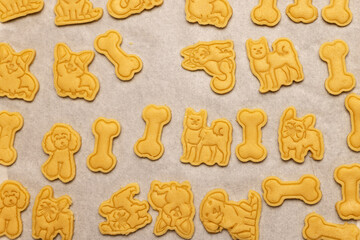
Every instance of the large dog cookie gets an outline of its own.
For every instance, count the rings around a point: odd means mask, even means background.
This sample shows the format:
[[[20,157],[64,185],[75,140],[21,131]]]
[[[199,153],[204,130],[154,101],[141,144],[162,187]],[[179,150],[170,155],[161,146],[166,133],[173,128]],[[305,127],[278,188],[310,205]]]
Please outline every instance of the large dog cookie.
[[[200,42],[182,49],[181,54],[184,58],[182,65],[183,68],[190,71],[203,70],[212,77],[210,85],[213,91],[218,94],[224,94],[230,92],[234,88],[235,82],[235,71],[236,67],[235,60],[235,52],[233,48],[233,41],[229,40],[220,41]]]
[[[339,26],[347,26],[352,20],[352,13],[349,8],[349,0],[330,0],[330,4],[322,9],[322,16],[325,21],[329,23],[333,23]]]
[[[351,131],[347,137],[347,143],[350,149],[354,151],[359,152],[360,150],[360,96],[353,93],[347,96],[345,100],[345,106],[346,108],[350,114],[351,122],[351,126],[352,130]]]
[[[72,52],[70,48],[66,44],[62,43],[58,43],[55,48],[54,54],[55,60],[53,68],[54,76],[54,84],[58,95],[62,97],[69,97],[73,99],[80,98],[90,101],[93,101],[99,90],[99,83],[97,78],[93,74],[88,71],[88,66],[92,61],[95,55],[93,51],[83,51],[78,53]]]
[[[314,22],[317,19],[318,15],[318,11],[316,7],[312,5],[312,0],[294,0],[294,3],[287,6],[286,11],[286,13],[291,20],[295,22],[310,23]]]
[[[151,187],[148,196],[148,201],[153,209],[159,212],[156,221],[154,229],[154,235],[159,236],[164,235],[169,230],[175,230],[178,235],[185,239],[191,239],[194,233],[194,226],[193,219],[195,215],[195,208],[193,202],[193,195],[190,183],[186,181],[179,183],[174,181],[168,182],[160,182],[155,180],[151,183]]]
[[[131,0],[127,1],[121,0],[108,0],[107,5],[107,9],[110,15],[115,18],[119,19],[123,19],[129,17],[129,16],[134,14],[138,14],[145,10],[149,10],[155,7],[159,6],[163,4],[163,0]]]
[[[230,158],[232,137],[232,124],[226,119],[218,119],[213,121],[210,127],[207,126],[207,112],[203,109],[196,113],[192,108],[187,108],[185,114],[183,125],[184,128],[181,140],[183,147],[183,154],[180,161],[184,163],[189,163],[193,165],[199,165],[203,163],[207,165],[213,165],[217,164],[221,166],[227,166]]]
[[[194,23],[197,22],[201,25],[213,25],[219,28],[224,28],[227,24],[232,15],[233,11],[232,8],[227,0],[216,0],[212,1],[206,0],[186,0],[185,7],[186,18],[188,22]]]
[[[280,38],[273,42],[272,47],[273,51],[270,52],[266,38],[263,37],[258,40],[249,39],[246,41],[247,55],[249,59],[251,71],[258,79],[260,83],[260,92],[265,93],[269,91],[278,91],[282,85],[288,86],[295,82],[303,81],[304,77],[302,66],[299,60],[297,52],[292,42],[287,38]]]
[[[35,50],[31,49],[27,49],[17,53],[12,48],[9,44],[5,43],[0,43],[0,97],[6,96],[11,99],[17,98],[22,99],[26,101],[32,101],[39,89],[39,85],[38,81],[32,73],[30,72],[29,67],[33,61],[35,57]]]
[[[25,210],[28,206],[30,201],[30,196],[27,190],[20,182],[11,180],[5,180],[0,186],[0,237],[4,235],[10,239],[16,239],[21,235],[23,228],[21,216],[21,212]]]
[[[239,160],[243,162],[247,162],[249,161],[256,162],[260,162],[264,160],[267,156],[267,152],[266,148],[262,144],[262,137],[261,128],[265,126],[267,122],[267,116],[265,112],[261,109],[256,109],[252,110],[246,108],[241,110],[237,114],[237,121],[243,129],[243,142],[236,147],[236,155]]]
[[[95,137],[95,145],[93,153],[90,154],[87,159],[87,165],[90,170],[94,172],[98,172],[107,173],[113,170],[116,164],[116,158],[112,152],[113,139],[120,135],[121,128],[119,122],[114,119],[108,119],[100,117],[101,118],[96,119],[92,126],[92,131]]]
[[[296,109],[293,107],[288,107],[283,113],[280,122],[279,126],[278,135],[279,149],[283,160],[288,160],[292,159],[298,163],[303,163],[305,158],[309,150],[311,153],[311,157],[315,160],[322,160],[324,153],[324,148],[323,137],[321,131],[315,128],[316,119],[314,114],[308,114],[301,118],[296,117]]]
[[[61,235],[61,239],[67,240],[71,240],[74,232],[74,217],[73,212],[68,208],[72,205],[72,200],[70,196],[64,195],[58,198],[54,198],[53,190],[51,186],[44,186],[40,191],[35,200],[32,217],[32,237],[35,239],[49,240],[53,240],[59,234]]]
[[[258,25],[274,26],[277,25],[281,18],[281,14],[279,9],[277,7],[277,0],[259,0],[259,4],[255,7],[253,9],[251,12],[251,18],[254,23]]]
[[[144,108],[142,115],[143,118],[146,123],[146,125],[143,137],[136,142],[134,146],[134,151],[137,156],[150,159],[151,160],[158,160],[162,156],[164,151],[164,147],[161,141],[162,130],[164,126],[170,122],[171,118],[171,111],[169,107],[165,106],[159,106],[151,104]]]
[[[55,24],[58,26],[77,24],[81,24],[96,21],[102,17],[103,13],[103,8],[93,8],[92,3],[88,0],[57,0],[54,11],[56,15],[55,20]]]
[[[148,213],[149,209],[149,205],[146,200],[140,201],[134,198],[140,191],[138,183],[131,183],[122,188],[113,194],[109,200],[102,202],[99,208],[99,213],[102,217],[106,218],[106,221],[99,224],[99,229],[102,234],[107,235],[128,235],[144,227],[152,221],[152,216]]]
[[[275,207],[279,206],[283,204],[284,200],[291,199],[296,199],[304,201],[307,204],[315,204],[319,202],[322,196],[322,193],[320,189],[320,181],[313,175],[308,174],[303,176],[297,181],[283,181],[278,178],[274,176],[268,177],[262,182],[263,196],[266,203],[270,206]]]
[[[27,1],[19,0],[1,0],[0,3],[0,22],[5,22],[18,18],[41,11],[42,10],[44,5],[44,1],[42,0],[25,0]]]
[[[261,197],[256,191],[249,191],[247,200],[242,200],[237,202],[233,201],[229,201],[228,193],[222,189],[216,189],[207,193],[200,205],[200,218],[206,230],[211,233],[217,233],[225,229],[227,230],[233,239],[246,239],[259,240],[259,223],[261,212]]]
[[[114,30],[110,30],[103,34],[99,35],[95,40],[94,45],[97,52],[106,56],[111,63],[115,66],[115,72],[117,76],[120,80],[126,81],[131,80],[134,76],[134,74],[140,72],[142,68],[142,63],[141,59],[137,56],[132,54],[128,54],[123,50],[121,49],[120,45],[122,41],[122,38],[120,34]]]
[[[51,181],[58,179],[65,183],[72,181],[74,179],[76,170],[74,157],[73,155],[80,149],[81,143],[81,137],[70,125],[58,123],[53,126],[49,132],[47,132],[43,139],[42,143],[43,151],[49,155],[49,157],[47,160],[42,166],[41,170],[45,177]]]
[[[348,46],[343,40],[336,40],[332,42],[327,42],[321,45],[319,53],[320,57],[323,61],[327,62],[328,66],[329,77],[325,80],[325,87],[328,92],[333,95],[338,95],[344,92],[352,90],[355,86],[356,81],[354,75],[348,72],[347,73],[345,59],[349,51]]]
[[[17,112],[0,111],[0,165],[9,166],[13,164],[16,160],[17,156],[17,152],[13,146],[16,132],[22,128],[23,124],[23,118],[21,114]]]

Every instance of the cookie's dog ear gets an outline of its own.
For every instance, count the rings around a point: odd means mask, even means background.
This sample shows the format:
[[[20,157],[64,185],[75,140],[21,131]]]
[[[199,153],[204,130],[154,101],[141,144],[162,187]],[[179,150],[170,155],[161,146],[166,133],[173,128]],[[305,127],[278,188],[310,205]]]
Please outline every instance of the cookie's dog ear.
[[[77,134],[71,133],[70,132],[69,148],[69,150],[74,151],[78,149],[80,143],[79,142],[79,136]]]
[[[61,43],[56,45],[56,53],[59,63],[65,62],[70,60],[71,58],[71,53],[69,49],[66,45]]]
[[[17,203],[17,207],[20,209],[24,209],[26,207],[26,203],[28,202],[27,196],[26,194],[22,189],[18,188],[19,195]]]
[[[315,117],[311,114],[306,115],[303,119],[303,123],[306,129],[309,129],[310,127],[314,127],[315,123]]]
[[[56,148],[53,142],[52,137],[52,132],[47,134],[46,134],[43,140],[43,144],[44,148],[46,151],[47,153],[47,151],[52,152],[56,151]]]
[[[284,121],[288,120],[293,119],[296,117],[296,112],[294,108],[292,107],[288,107],[290,108],[287,108],[283,114],[282,118],[283,118]]]
[[[3,63],[10,62],[12,58],[13,54],[12,55],[11,51],[7,45],[8,44],[0,44],[0,63]]]

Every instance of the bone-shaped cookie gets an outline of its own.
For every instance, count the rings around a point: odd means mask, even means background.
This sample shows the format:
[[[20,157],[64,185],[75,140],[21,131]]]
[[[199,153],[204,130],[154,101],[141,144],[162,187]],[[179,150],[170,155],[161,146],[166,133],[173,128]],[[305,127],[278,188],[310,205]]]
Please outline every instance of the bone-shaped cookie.
[[[339,26],[345,26],[349,24],[352,20],[352,13],[349,8],[349,0],[330,0],[330,4],[322,9],[322,16],[325,21],[329,23],[333,23]]]
[[[121,35],[117,31],[113,30],[109,30],[104,34],[99,35],[95,40],[94,46],[97,52],[106,56],[111,63],[115,66],[115,71],[117,76],[120,80],[127,81],[133,78],[135,73],[140,72],[142,68],[142,63],[141,59],[137,56],[132,54],[127,54],[120,46],[122,39]]]
[[[319,53],[322,60],[328,63],[329,77],[326,79],[325,84],[326,89],[330,94],[334,95],[338,95],[344,92],[352,90],[355,86],[356,81],[354,75],[348,72],[347,73],[345,59],[349,51],[348,46],[343,40],[338,40],[331,42],[327,42],[321,45]]]
[[[277,7],[277,0],[259,0],[259,4],[255,7],[253,9],[251,13],[251,18],[254,23],[258,25],[274,26],[277,25],[281,18],[281,14],[278,8]]]
[[[0,164],[7,166],[12,165],[15,161],[17,157],[17,153],[13,145],[15,138],[15,133],[21,129],[23,125],[23,118],[21,114],[17,112],[13,112],[1,111],[0,114]]]
[[[95,137],[95,145],[93,153],[88,156],[87,161],[87,165],[90,170],[94,172],[100,172],[107,173],[111,171],[115,167],[116,163],[116,157],[113,155],[112,150],[113,139],[120,135],[121,128],[119,122],[113,119],[108,119],[100,117],[94,122],[92,127],[92,131]]]
[[[145,130],[142,138],[137,141],[134,146],[134,151],[137,156],[150,159],[151,160],[158,160],[162,156],[164,151],[164,147],[161,141],[162,130],[164,126],[170,122],[171,118],[171,111],[169,107],[165,106],[159,106],[151,104],[144,108],[142,115],[143,118],[146,123]]]
[[[347,143],[350,149],[354,151],[360,151],[360,95],[357,95],[353,93],[347,96],[345,100],[345,106],[348,111],[349,111],[351,120],[351,125],[352,129],[348,136],[347,137]]]
[[[314,22],[317,18],[318,17],[318,13],[317,8],[313,6],[312,1],[313,0],[294,0],[294,3],[287,6],[286,11],[286,13],[291,20],[295,22],[309,23]]]
[[[267,152],[266,148],[262,144],[262,137],[261,128],[266,125],[267,121],[267,116],[265,112],[261,109],[243,109],[238,112],[237,117],[237,121],[243,129],[243,142],[236,147],[236,155],[239,160],[243,162],[253,161],[254,162],[260,162],[264,160],[267,156]]]
[[[305,225],[303,229],[303,237],[307,240],[319,240],[323,239],[336,240],[360,240],[360,232],[358,227],[354,224],[347,224],[349,223],[341,224],[337,224],[326,222],[324,218],[320,215],[314,212],[307,215],[305,219]]]
[[[303,201],[307,204],[315,204],[319,202],[322,196],[320,188],[320,183],[318,179],[313,175],[308,174],[303,176],[297,181],[283,181],[278,178],[274,176],[268,177],[262,182],[263,196],[264,199],[267,204],[273,207],[276,207],[282,205],[283,201],[287,199],[298,199]]]

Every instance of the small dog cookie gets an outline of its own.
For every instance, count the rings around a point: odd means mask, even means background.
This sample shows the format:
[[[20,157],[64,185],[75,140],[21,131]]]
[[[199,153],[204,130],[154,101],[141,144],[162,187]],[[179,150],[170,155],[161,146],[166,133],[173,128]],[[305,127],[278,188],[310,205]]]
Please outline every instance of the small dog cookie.
[[[122,38],[120,34],[114,30],[110,30],[103,34],[99,35],[95,40],[94,46],[97,52],[106,56],[111,63],[115,66],[115,70],[117,77],[121,80],[126,81],[131,80],[134,76],[134,74],[140,72],[142,68],[142,63],[141,59],[137,56],[132,54],[128,54],[123,50],[121,49],[120,45],[122,41]]]
[[[242,200],[238,202],[230,201],[227,192],[222,189],[216,189],[207,193],[200,205],[200,218],[206,230],[210,233],[217,233],[225,229],[227,230],[233,239],[248,239],[259,240],[259,223],[261,212],[261,196],[256,192],[250,190],[248,194],[248,200]]]
[[[53,240],[59,234],[61,235],[61,239],[67,240],[71,240],[74,232],[74,217],[73,212],[68,208],[72,205],[72,200],[70,196],[64,195],[58,198],[54,198],[53,190],[51,186],[44,186],[40,191],[35,200],[32,217],[32,237],[35,239],[49,240]]]
[[[164,147],[161,141],[162,130],[164,126],[170,122],[171,118],[171,111],[169,107],[165,106],[159,106],[151,104],[144,108],[142,115],[143,118],[146,123],[146,125],[143,137],[136,142],[134,146],[134,151],[136,155],[143,158],[147,158],[151,160],[158,160],[162,156],[164,151]]]
[[[6,96],[11,99],[17,98],[18,99],[22,99],[26,101],[33,101],[34,98],[39,89],[39,85],[38,81],[32,73],[30,72],[29,67],[33,61],[35,57],[35,50],[31,49],[27,49],[17,53],[12,48],[9,44],[5,43],[0,43],[0,97]]]
[[[30,201],[30,196],[27,190],[20,182],[11,180],[5,180],[0,186],[0,237],[5,235],[8,239],[16,239],[21,235],[23,228],[21,216],[21,212],[25,210],[28,206]]]
[[[154,180],[156,181],[152,181],[150,190],[148,194],[148,201],[153,209],[159,212],[156,221],[154,229],[154,235],[159,236],[164,235],[169,230],[175,230],[179,236],[185,239],[191,239],[194,233],[194,226],[193,219],[195,215],[195,208],[193,202],[193,195],[190,183],[187,181],[180,183],[174,181],[168,182],[161,182]]]
[[[227,0],[216,0],[212,1],[206,0],[186,0],[185,6],[186,20],[189,22],[193,23],[197,22],[201,25],[213,25],[219,28],[223,28],[227,25],[229,20],[231,17],[233,12],[232,8]]]
[[[353,93],[347,96],[345,100],[345,106],[349,113],[351,118],[351,126],[352,130],[351,131],[347,137],[347,143],[350,149],[354,151],[359,152],[360,150],[360,102],[360,96]]]
[[[279,90],[282,85],[288,86],[294,82],[301,82],[304,78],[302,66],[299,60],[297,52],[292,42],[287,38],[280,38],[273,42],[272,47],[273,51],[270,52],[267,41],[265,37],[262,37],[258,40],[247,39],[246,43],[247,53],[250,63],[250,67],[252,72],[258,79],[260,83],[260,92],[265,93],[270,91],[274,92]]]
[[[301,22],[304,23],[311,23],[315,21],[317,19],[318,15],[318,11],[316,7],[312,5],[312,0],[294,0],[294,3],[287,6],[286,11],[286,13],[291,20],[297,23]]]
[[[303,229],[303,237],[307,240],[330,239],[337,240],[335,239],[352,240],[358,240],[360,237],[360,232],[358,227],[354,224],[347,224],[349,223],[341,224],[335,224],[324,221],[326,220],[322,216],[314,212],[307,215],[305,219],[305,225]]]
[[[327,42],[321,45],[319,53],[320,57],[323,61],[327,62],[328,66],[329,77],[325,80],[325,87],[328,92],[333,95],[338,95],[344,92],[352,90],[355,86],[356,81],[354,75],[348,72],[347,73],[345,59],[349,51],[348,46],[343,40],[336,40],[332,42]]]
[[[351,23],[352,19],[352,13],[349,8],[349,0],[330,0],[330,4],[322,9],[322,16],[323,18],[326,22],[335,24],[342,27],[346,26]]]
[[[283,113],[280,122],[279,126],[278,135],[279,149],[283,160],[288,160],[292,159],[298,163],[303,163],[305,158],[309,150],[311,153],[311,157],[315,160],[322,160],[324,153],[324,148],[323,137],[321,131],[315,128],[315,123],[316,119],[314,114],[308,114],[301,118],[296,117],[296,109],[293,107],[288,107]]]
[[[90,154],[87,159],[87,165],[90,170],[94,172],[98,172],[107,173],[113,170],[116,164],[116,158],[112,152],[113,139],[120,135],[121,128],[119,122],[114,119],[108,119],[100,117],[101,118],[96,119],[92,126],[92,131],[95,137],[95,145],[93,153]]]
[[[209,128],[207,125],[207,112],[203,109],[196,113],[192,108],[187,108],[185,114],[183,125],[184,129],[181,140],[183,147],[183,154],[180,161],[184,163],[189,163],[192,165],[199,165],[203,163],[207,165],[213,165],[217,164],[221,166],[227,166],[230,158],[232,137],[232,124],[225,118],[214,120]]]
[[[122,188],[113,194],[109,200],[102,202],[99,208],[99,213],[102,217],[106,218],[106,221],[99,224],[99,228],[100,232],[104,235],[128,235],[144,227],[152,221],[152,216],[148,213],[149,209],[149,205],[146,200],[140,201],[134,198],[140,191],[138,183],[131,183]]]
[[[44,175],[48,180],[52,181],[58,179],[65,183],[72,181],[74,179],[76,170],[74,157],[73,155],[80,149],[81,143],[81,137],[70,125],[58,123],[53,126],[49,132],[47,132],[43,139],[42,143],[43,151],[49,155],[49,157],[47,160],[42,166],[41,170]]]
[[[253,9],[251,12],[251,18],[254,23],[258,25],[264,25],[272,27],[273,26],[277,25],[281,18],[281,14],[279,9],[277,7],[277,0],[259,0],[259,4],[255,7]]]
[[[123,19],[128,17],[134,14],[138,14],[145,10],[149,10],[155,7],[160,6],[163,4],[163,0],[132,0],[128,1],[120,0],[108,0],[107,5],[107,9],[110,15],[115,18],[119,19]]]
[[[195,44],[182,49],[181,54],[184,58],[182,65],[183,68],[190,71],[203,70],[212,77],[210,84],[213,91],[218,94],[224,94],[230,92],[234,88],[235,82],[235,71],[236,67],[235,60],[235,52],[233,48],[233,41],[229,40],[225,40],[223,41],[199,42]]]
[[[23,118],[21,114],[17,112],[0,111],[0,165],[9,166],[13,164],[16,160],[17,156],[17,152],[13,146],[16,132],[22,128],[23,124]]]
[[[57,0],[54,11],[56,15],[55,20],[55,24],[58,26],[70,25],[87,23],[99,20],[103,14],[103,8],[93,8],[93,4],[88,0]]]
[[[54,84],[58,95],[62,97],[69,97],[73,99],[80,98],[90,101],[93,101],[99,90],[99,83],[97,78],[93,74],[88,71],[88,66],[92,61],[95,55],[93,51],[84,51],[77,53],[72,52],[70,48],[66,44],[62,43],[58,43],[55,48],[54,54],[55,60],[53,68],[54,74]]]
[[[313,175],[308,174],[303,176],[297,181],[283,181],[278,178],[274,176],[268,177],[262,182],[263,196],[266,203],[270,206],[275,207],[279,206],[283,204],[284,200],[291,199],[296,199],[304,201],[307,204],[313,205],[319,202],[322,196],[322,193],[320,189],[320,181]]]
[[[41,11],[42,10],[44,5],[44,1],[42,0],[24,0],[26,1],[20,0],[0,0],[0,22],[5,22],[18,18]]]
[[[265,126],[267,122],[267,116],[265,112],[261,109],[255,109],[253,110],[245,108],[237,112],[237,121],[243,129],[243,142],[236,147],[236,155],[239,160],[243,162],[247,162],[249,161],[256,162],[260,162],[264,160],[267,156],[267,152],[266,148],[262,144],[262,137],[261,128]]]

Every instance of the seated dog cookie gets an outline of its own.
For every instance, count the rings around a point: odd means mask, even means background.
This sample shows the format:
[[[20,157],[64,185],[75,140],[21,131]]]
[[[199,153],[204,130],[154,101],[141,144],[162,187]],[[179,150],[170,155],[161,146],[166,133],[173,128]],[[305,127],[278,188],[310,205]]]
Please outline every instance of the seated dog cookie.
[[[273,26],[277,25],[281,18],[281,14],[278,8],[277,7],[277,0],[259,0],[259,3],[256,7],[255,6],[251,12],[251,18],[254,23],[258,25],[264,25],[272,27]]]
[[[44,1],[42,0],[0,0],[0,22],[5,22],[18,18],[41,11],[42,10],[44,5]]]
[[[349,6],[349,0],[330,0],[330,4],[322,9],[322,16],[323,18],[326,22],[335,24],[342,27],[346,26],[351,23],[352,19],[352,13],[348,6]]]
[[[145,10],[149,10],[155,7],[159,6],[163,4],[163,0],[108,0],[107,5],[107,9],[110,15],[115,18],[122,19],[126,18],[134,14],[138,14]]]
[[[351,118],[351,127],[352,129],[350,133],[348,134],[347,139],[347,143],[350,149],[354,151],[359,152],[360,150],[360,96],[356,94],[352,93],[346,97],[345,102],[345,106],[349,113]]]
[[[295,22],[310,23],[314,22],[317,18],[318,17],[318,13],[317,8],[313,6],[312,1],[313,0],[294,0],[294,3],[287,6],[286,11],[286,13],[291,20]]]

